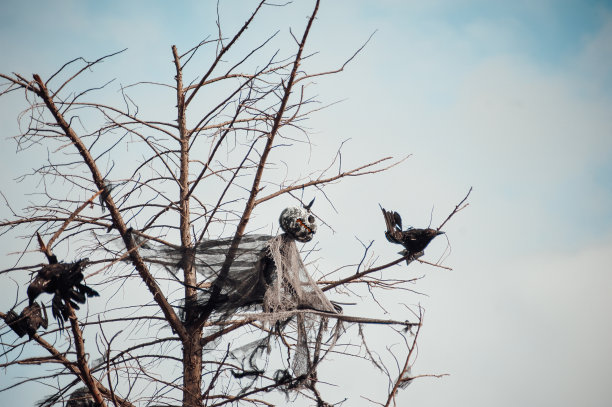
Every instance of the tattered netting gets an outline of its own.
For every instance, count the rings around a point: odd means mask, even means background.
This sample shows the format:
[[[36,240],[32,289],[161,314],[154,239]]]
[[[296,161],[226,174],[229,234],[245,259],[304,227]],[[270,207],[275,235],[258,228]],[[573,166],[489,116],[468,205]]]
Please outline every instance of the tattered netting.
[[[205,307],[211,299],[212,287],[220,285],[221,290],[214,303],[211,320],[220,322],[236,318],[261,322],[268,335],[233,350],[231,355],[242,364],[243,372],[235,376],[256,378],[265,372],[256,364],[271,353],[275,336],[283,335],[286,351],[290,360],[285,367],[276,369],[274,376],[277,382],[287,382],[294,386],[313,374],[319,362],[335,343],[342,331],[341,323],[332,317],[339,312],[327,298],[307,271],[294,240],[284,234],[276,236],[262,235],[247,235],[243,236],[228,275],[220,280],[219,274],[231,243],[231,238],[204,241],[195,248],[193,260],[197,271],[203,278],[199,285],[198,306]],[[163,265],[172,272],[177,272],[184,257],[180,251],[172,248],[159,248],[155,250],[143,250],[144,257],[149,262]],[[335,321],[330,327],[330,316]],[[287,340],[293,342],[289,347]]]
[[[311,309],[323,312],[336,313],[336,310],[306,270],[294,240],[288,238],[284,235],[279,235],[268,241],[266,253],[271,259],[274,265],[275,274],[272,284],[267,289],[264,297],[263,306],[264,311],[273,315],[278,312],[300,309]]]

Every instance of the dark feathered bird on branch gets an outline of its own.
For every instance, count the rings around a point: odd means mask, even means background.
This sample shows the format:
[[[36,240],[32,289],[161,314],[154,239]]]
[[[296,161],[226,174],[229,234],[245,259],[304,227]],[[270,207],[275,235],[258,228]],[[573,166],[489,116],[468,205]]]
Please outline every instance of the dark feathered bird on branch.
[[[43,313],[40,306],[36,301],[34,303],[24,308],[19,316],[12,310],[7,313],[5,321],[13,330],[16,333],[21,337],[27,333],[30,339],[33,337],[39,327],[41,326],[46,329],[48,325],[48,321],[45,308],[42,308]]]
[[[78,303],[83,304],[86,302],[86,298],[100,295],[94,290],[82,283],[84,278],[83,274],[83,270],[88,263],[88,259],[83,259],[72,263],[54,263],[43,266],[38,272],[32,283],[28,286],[27,293],[30,305],[32,305],[37,297],[42,293],[54,294],[51,307],[53,317],[58,321],[61,330],[63,326],[63,322],[68,320],[69,311],[67,303],[75,309],[79,309]]]
[[[434,238],[444,232],[434,229],[429,228],[423,229],[419,229],[410,227],[406,230],[402,230],[402,220],[400,214],[394,211],[388,211],[381,207],[387,228],[385,235],[388,241],[393,243],[400,244],[406,249],[400,253],[408,256],[407,263],[417,254],[423,251]]]

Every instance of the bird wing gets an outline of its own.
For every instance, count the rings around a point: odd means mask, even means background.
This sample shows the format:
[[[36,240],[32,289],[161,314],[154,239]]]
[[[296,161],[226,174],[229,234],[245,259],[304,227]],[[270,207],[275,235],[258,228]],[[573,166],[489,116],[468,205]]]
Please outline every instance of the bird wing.
[[[394,243],[401,243],[402,231],[395,226],[401,225],[401,219],[400,215],[396,212],[387,211],[383,207],[379,205],[383,213],[387,230],[385,234],[388,240]]]
[[[397,227],[401,230],[402,228],[402,220],[400,214],[397,212],[393,212],[394,222]]]
[[[45,265],[39,270],[38,275],[41,278],[48,281],[56,279],[64,272],[65,266],[63,263],[54,263]]]

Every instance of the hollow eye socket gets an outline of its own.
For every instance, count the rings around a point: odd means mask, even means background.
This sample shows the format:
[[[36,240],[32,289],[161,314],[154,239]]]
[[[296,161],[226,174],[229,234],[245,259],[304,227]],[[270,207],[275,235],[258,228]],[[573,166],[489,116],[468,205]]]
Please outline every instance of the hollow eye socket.
[[[308,222],[312,224],[313,223],[315,222],[315,219],[313,215],[309,215],[308,218]]]

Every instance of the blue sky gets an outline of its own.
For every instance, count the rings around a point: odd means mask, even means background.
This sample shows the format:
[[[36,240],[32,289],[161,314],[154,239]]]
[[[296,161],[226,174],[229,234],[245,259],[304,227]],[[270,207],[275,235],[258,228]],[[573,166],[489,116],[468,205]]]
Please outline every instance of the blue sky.
[[[430,296],[408,301],[422,303],[428,309],[415,373],[451,373],[450,377],[417,381],[401,394],[399,405],[431,406],[608,405],[611,398],[612,324],[607,312],[612,308],[612,3],[605,1],[418,1],[324,1],[309,45],[320,52],[306,63],[311,69],[337,67],[377,29],[364,51],[338,76],[317,80],[316,87],[322,101],[344,101],[316,115],[309,123],[316,146],[314,163],[330,158],[341,141],[348,139],[343,155],[348,166],[388,155],[413,155],[387,175],[348,181],[330,190],[338,213],[321,204],[320,215],[333,220],[334,234],[322,227],[317,237],[322,248],[322,267],[340,265],[360,256],[360,246],[354,238],[377,238],[374,248],[381,257],[392,258],[397,250],[383,241],[377,203],[397,210],[414,226],[427,225],[433,208],[433,224],[439,223],[472,185],[471,206],[448,225],[447,232],[453,250],[444,263],[454,269],[451,273],[419,267],[402,271],[426,276],[418,288]],[[173,79],[170,45],[186,49],[216,30],[214,2],[182,2],[179,6],[165,2],[36,2],[5,1],[0,16],[0,71],[47,75],[76,55],[92,58],[127,47],[129,51],[106,63],[94,76],[101,81],[115,77],[124,85],[143,77],[168,82]],[[284,39],[289,25],[301,26],[311,5],[301,1],[284,10],[268,8],[250,34],[255,40],[279,28]],[[21,193],[11,180],[31,166],[8,139],[1,140],[2,192]],[[244,21],[249,11],[242,1],[221,2],[221,17],[228,33]],[[0,98],[0,130],[5,138],[15,133],[16,98]],[[434,261],[444,253],[446,242],[436,240],[426,255]],[[159,100],[160,115],[172,101]],[[368,405],[358,398],[352,405]]]

